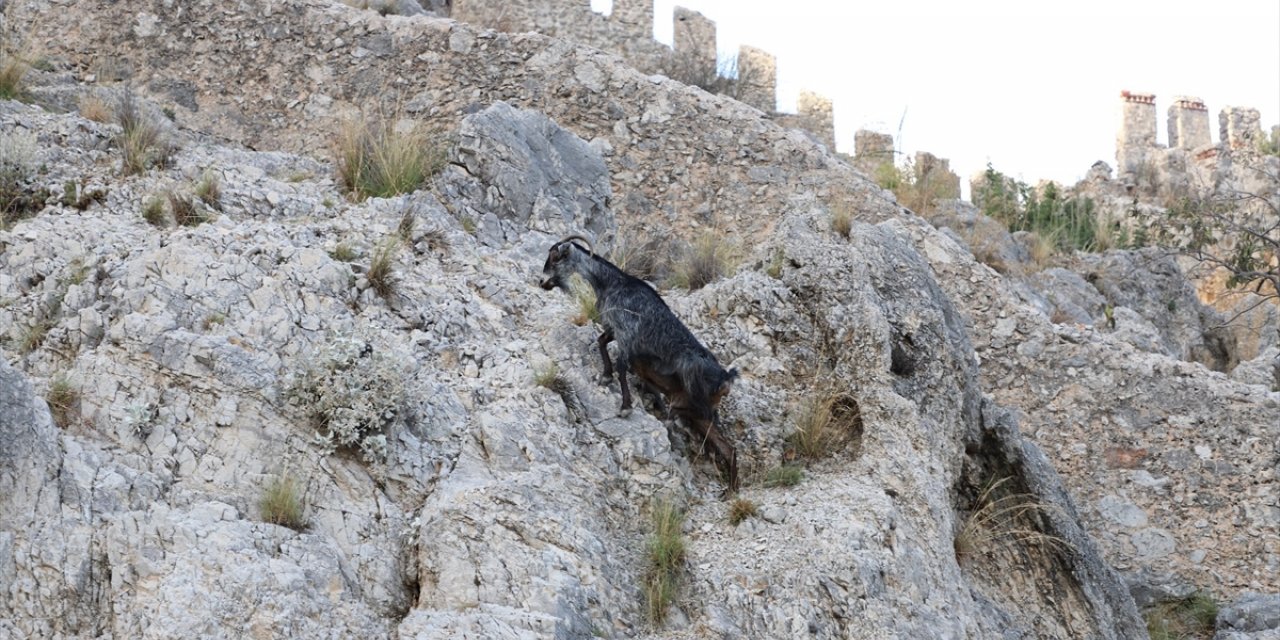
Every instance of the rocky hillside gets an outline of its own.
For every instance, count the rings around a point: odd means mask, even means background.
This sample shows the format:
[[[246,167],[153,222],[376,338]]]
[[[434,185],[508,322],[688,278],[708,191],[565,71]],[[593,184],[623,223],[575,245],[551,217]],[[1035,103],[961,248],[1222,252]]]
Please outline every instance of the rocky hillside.
[[[962,242],[913,215],[826,151],[736,102],[633,71],[601,52],[537,36],[492,33],[434,17],[387,17],[320,0],[261,3],[58,3],[30,0],[5,5],[5,40],[39,42],[54,71],[31,74],[36,106],[0,101],[0,136],[29,171],[23,189],[44,199],[0,236],[0,484],[0,630],[16,637],[786,637],[1145,637],[1145,627],[1114,569],[1173,571],[1161,584],[1233,597],[1244,590],[1278,592],[1275,450],[1279,394],[1080,323],[1058,321],[1037,295],[976,261]],[[617,418],[617,387],[597,383],[596,329],[575,317],[576,301],[535,287],[547,247],[558,238],[585,230],[607,247],[644,233],[677,237],[699,227],[714,229],[742,255],[733,273],[695,292],[663,289],[669,304],[725,363],[744,372],[722,409],[758,516],[733,526],[717,473],[656,410]],[[449,161],[425,190],[356,202],[334,182],[329,150],[344,120],[391,109],[441,130]],[[120,127],[64,112],[93,95],[118,106],[128,85],[177,146],[168,166],[122,177]],[[656,626],[643,606],[650,511],[663,500],[684,505],[687,552],[680,595]],[[767,475],[795,454],[790,436],[816,395],[829,388],[856,421],[792,486],[776,486]],[[169,192],[192,208],[191,226],[147,222],[150,201]],[[295,519],[275,519],[263,498],[292,485],[305,507]],[[317,431],[315,412],[329,405],[348,411]],[[855,212],[848,236],[832,231],[833,214]],[[660,244],[659,262],[673,262],[678,243]],[[1010,504],[1013,517],[983,520]]]

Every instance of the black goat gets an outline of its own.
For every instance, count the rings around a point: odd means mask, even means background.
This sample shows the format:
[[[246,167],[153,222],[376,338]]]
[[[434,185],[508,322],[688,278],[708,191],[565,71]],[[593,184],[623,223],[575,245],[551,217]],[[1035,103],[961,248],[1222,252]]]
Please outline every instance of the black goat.
[[[545,277],[540,286],[545,289],[559,288],[568,292],[570,275],[579,274],[596,293],[597,308],[604,331],[597,341],[603,362],[605,383],[613,378],[614,366],[609,357],[607,346],[612,340],[618,343],[617,371],[622,397],[620,415],[627,416],[633,406],[627,375],[632,372],[663,394],[674,411],[696,435],[701,437],[729,480],[731,490],[738,487],[736,452],[733,446],[717,429],[717,408],[739,374],[736,368],[726,371],[707,348],[701,344],[676,316],[651,286],[574,242],[580,239],[590,248],[591,242],[580,236],[569,236],[551,247],[543,269]]]

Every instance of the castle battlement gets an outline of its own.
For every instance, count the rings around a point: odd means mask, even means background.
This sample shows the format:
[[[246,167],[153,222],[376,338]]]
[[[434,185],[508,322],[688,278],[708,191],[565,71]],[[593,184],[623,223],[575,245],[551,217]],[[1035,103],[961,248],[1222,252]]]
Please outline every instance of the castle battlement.
[[[607,16],[591,9],[589,0],[453,0],[449,16],[455,19],[506,32],[531,31],[581,43],[620,55],[632,65],[645,72],[713,79],[717,73],[717,28],[715,22],[698,12],[678,6],[673,9],[673,47],[668,47],[652,38],[655,16],[653,0],[613,0],[612,12]],[[764,112],[785,126],[803,129],[834,151],[834,121],[832,100],[809,91],[801,92],[796,114],[777,114],[776,109],[776,58],[764,50],[744,45],[738,50],[736,99]],[[680,74],[673,74],[672,64],[681,66]]]

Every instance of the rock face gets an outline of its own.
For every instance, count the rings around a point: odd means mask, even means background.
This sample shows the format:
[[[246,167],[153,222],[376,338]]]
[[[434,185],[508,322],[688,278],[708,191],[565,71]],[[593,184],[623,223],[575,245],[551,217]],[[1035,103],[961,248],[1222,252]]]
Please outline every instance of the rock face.
[[[5,7],[5,36],[19,30],[73,68],[113,68],[175,114],[184,144],[170,168],[119,179],[116,127],[0,102],[0,125],[39,137],[37,182],[58,194],[67,180],[108,192],[83,211],[56,202],[0,235],[0,346],[13,371],[0,371],[0,397],[22,418],[2,425],[20,462],[0,498],[1,629],[14,636],[189,635],[336,637],[935,637],[1144,637],[1132,600],[1110,568],[1174,570],[1176,579],[1221,593],[1277,590],[1274,446],[1280,410],[1277,394],[1169,356],[1169,326],[1134,313],[1132,336],[1057,320],[1037,288],[979,264],[954,235],[938,231],[816,145],[732,101],[634,72],[601,52],[530,34],[504,35],[430,17],[383,17],[322,0],[240,4],[21,1]],[[731,527],[714,473],[657,412],[617,419],[617,388],[597,385],[596,331],[571,323],[573,301],[533,287],[549,244],[587,228],[603,241],[644,230],[678,240],[710,225],[748,254],[735,273],[695,293],[663,292],[671,306],[720,359],[745,373],[721,408],[761,517]],[[449,165],[426,191],[351,205],[337,189],[322,156],[340,121],[377,97],[404,104],[405,114],[458,133]],[[360,345],[342,366],[393,365],[405,382],[394,409],[372,420],[386,453],[328,452],[292,392],[302,371],[354,341]],[[649,504],[667,496],[687,506],[686,588],[667,629],[651,628],[640,603]],[[787,439],[819,381],[841,390],[862,426],[796,488],[766,487],[757,479],[790,454]],[[138,216],[149,198],[169,190],[188,195],[210,173],[221,182],[220,210],[204,225],[157,230]],[[272,480],[288,477],[304,487],[302,532],[263,522],[260,500]],[[27,382],[42,390],[62,374],[81,392],[72,417],[57,431]],[[369,262],[392,236],[399,238],[393,292],[380,296],[370,284]],[[830,231],[835,207],[858,212],[849,239]],[[1079,287],[1071,315],[1097,318],[1097,297]],[[74,78],[35,91],[76,105]],[[531,381],[554,362],[563,376],[553,392]],[[1000,505],[1015,507],[1016,519],[977,526]],[[260,150],[218,146],[194,130]]]

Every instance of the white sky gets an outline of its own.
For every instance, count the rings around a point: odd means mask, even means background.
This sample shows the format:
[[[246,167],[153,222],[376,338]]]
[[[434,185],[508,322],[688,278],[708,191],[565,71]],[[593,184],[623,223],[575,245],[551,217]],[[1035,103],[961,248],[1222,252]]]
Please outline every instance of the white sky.
[[[887,0],[872,3],[853,0],[655,0],[656,37],[671,43],[671,9],[677,4],[699,11],[717,22],[721,57],[735,54],[740,43],[774,52],[778,60],[779,109],[793,112],[797,93],[806,88],[834,99],[837,149],[852,154],[854,132],[861,127],[893,134],[899,149],[909,154],[921,149],[949,159],[964,183],[988,164],[1030,182],[1046,178],[1074,184],[1097,159],[1114,166],[1114,143],[1120,116],[1120,90],[1157,94],[1158,141],[1166,143],[1165,113],[1175,95],[1198,96],[1208,104],[1213,139],[1217,141],[1217,114],[1225,105],[1259,108],[1265,130],[1280,122],[1280,3],[1275,0],[992,0],[965,2],[950,0]],[[591,0],[593,7],[604,10],[610,0]]]

